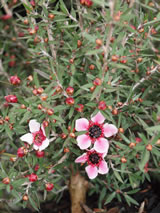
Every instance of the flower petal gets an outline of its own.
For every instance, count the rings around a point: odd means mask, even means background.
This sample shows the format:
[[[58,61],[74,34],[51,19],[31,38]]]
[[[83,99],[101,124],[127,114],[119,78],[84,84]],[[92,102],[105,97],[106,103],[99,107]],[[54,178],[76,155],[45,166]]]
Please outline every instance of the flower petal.
[[[39,151],[41,151],[48,147],[49,143],[49,139],[47,137],[43,142],[41,146],[39,146]]]
[[[85,135],[81,135],[77,137],[78,145],[80,148],[80,149],[84,150],[82,149],[87,149],[91,144],[91,139],[88,137],[90,136],[88,136],[84,134]]]
[[[33,149],[38,150],[40,148],[38,146],[34,144],[33,147]]]
[[[87,130],[89,125],[89,121],[85,118],[80,118],[82,119],[77,119],[76,122],[75,127],[76,131],[83,131]]]
[[[28,133],[20,137],[20,141],[21,139],[22,141],[26,142],[31,145],[33,142],[33,137],[31,133]]]
[[[84,154],[80,156],[77,158],[76,157],[75,163],[85,163],[87,160],[87,154],[85,152]]]
[[[104,122],[105,118],[101,113],[102,112],[98,112],[95,116],[91,118],[92,121],[96,123],[101,124]]]
[[[90,165],[85,168],[85,169],[87,173],[89,178],[92,179],[94,179],[98,174],[98,170],[96,166],[92,166]]]
[[[116,126],[112,124],[104,124],[103,127],[103,129],[105,137],[109,137],[114,135],[117,134],[118,130]]]
[[[108,140],[104,138],[99,138],[99,139],[95,141],[94,145],[94,149],[98,152],[101,153],[105,153],[106,154],[108,152],[109,144]]]
[[[43,124],[41,124],[41,128],[44,136],[46,136],[45,130]]]
[[[35,120],[30,120],[29,123],[29,128],[31,133],[32,133],[36,132],[40,130],[40,123],[39,123]]]
[[[107,163],[105,161],[101,161],[99,165],[98,173],[103,174],[107,174],[109,170]]]

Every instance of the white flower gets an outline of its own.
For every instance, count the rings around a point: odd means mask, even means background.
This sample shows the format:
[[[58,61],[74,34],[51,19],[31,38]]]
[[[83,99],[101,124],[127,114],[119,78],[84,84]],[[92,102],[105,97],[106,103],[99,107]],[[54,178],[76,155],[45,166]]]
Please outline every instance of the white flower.
[[[29,123],[29,128],[31,133],[28,133],[20,137],[21,140],[25,142],[26,142],[31,145],[32,144],[33,144],[33,148],[36,150],[42,151],[43,150],[48,147],[49,143],[49,139],[46,136],[45,131],[43,125],[39,125],[41,124],[39,123],[35,120],[30,120]]]

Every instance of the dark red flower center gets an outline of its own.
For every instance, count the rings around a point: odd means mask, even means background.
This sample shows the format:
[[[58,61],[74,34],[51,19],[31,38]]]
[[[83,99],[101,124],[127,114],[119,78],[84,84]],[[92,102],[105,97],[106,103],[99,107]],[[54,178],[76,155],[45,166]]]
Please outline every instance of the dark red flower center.
[[[89,136],[92,138],[96,138],[100,137],[102,133],[102,129],[97,125],[94,125],[90,127],[89,130]]]
[[[40,130],[34,133],[33,134],[34,140],[33,138],[33,143],[38,146],[41,146],[43,142],[46,138],[45,135],[44,135],[42,130],[40,128]]]

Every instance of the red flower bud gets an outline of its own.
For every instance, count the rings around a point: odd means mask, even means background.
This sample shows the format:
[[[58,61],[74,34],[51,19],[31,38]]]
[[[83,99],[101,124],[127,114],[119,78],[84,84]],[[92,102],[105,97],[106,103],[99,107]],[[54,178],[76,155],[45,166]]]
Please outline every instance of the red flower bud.
[[[51,191],[54,187],[53,183],[46,183],[45,187],[46,185],[46,189],[47,191]]]
[[[100,101],[98,105],[98,109],[103,110],[105,110],[107,107],[105,101]]]
[[[13,85],[19,85],[21,81],[19,77],[15,75],[16,76],[11,76],[10,79],[10,83]]]
[[[12,18],[12,15],[8,14],[4,14],[6,15],[2,15],[1,18],[1,19],[5,21],[6,20],[8,20]]]
[[[87,7],[91,7],[93,3],[91,0],[85,0],[85,4]]]
[[[33,0],[31,0],[30,3],[34,8],[36,5],[35,1]]]
[[[102,83],[101,79],[100,78],[96,78],[93,82],[94,85],[97,86],[101,85]]]
[[[38,171],[40,167],[38,164],[34,167],[34,171]]]
[[[79,107],[75,108],[75,110],[79,112],[83,112],[84,106],[83,104],[78,104]]]
[[[4,184],[9,184],[10,182],[10,181],[9,177],[4,178],[2,181]]]
[[[10,181],[9,177],[5,177],[7,178],[3,178],[2,182],[5,184],[9,184],[10,182]]]
[[[143,140],[142,139],[138,137],[136,137],[136,142],[139,143]]]
[[[43,158],[45,154],[45,153],[46,152],[42,151],[37,150],[36,152],[36,156],[39,158]]]
[[[9,67],[14,67],[16,63],[16,61],[15,60],[11,60],[9,63]]]
[[[9,95],[4,97],[7,102],[10,103],[17,103],[18,101],[17,97],[14,95]]]
[[[73,95],[74,91],[74,88],[70,86],[66,89],[67,94],[69,95]]]
[[[65,101],[67,105],[74,105],[74,99],[71,97],[66,98],[66,101]]]
[[[19,149],[18,147],[17,153],[18,157],[22,158],[23,156],[24,158],[25,154],[27,154],[27,150],[23,147],[20,147]]]
[[[30,182],[34,182],[37,181],[38,177],[36,174],[33,173],[29,175],[28,176]]]

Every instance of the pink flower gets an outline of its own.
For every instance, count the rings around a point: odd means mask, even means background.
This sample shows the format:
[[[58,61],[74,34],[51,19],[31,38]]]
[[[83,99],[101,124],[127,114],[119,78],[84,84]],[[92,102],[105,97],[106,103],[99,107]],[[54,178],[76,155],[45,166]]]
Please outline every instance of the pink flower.
[[[102,174],[107,174],[109,170],[108,166],[104,159],[104,158],[106,155],[106,153],[99,153],[94,150],[95,149],[90,149],[92,150],[89,150],[85,153],[79,157],[74,161],[77,163],[86,163],[86,161],[88,165],[85,169],[87,173],[89,178],[92,179],[93,179],[99,174],[97,173]]]
[[[49,143],[49,139],[47,138],[46,137],[45,131],[43,125],[39,125],[41,124],[39,123],[35,120],[30,120],[29,123],[29,128],[31,133],[28,133],[20,137],[22,138],[19,138],[23,141],[24,141],[31,145],[32,144],[33,144],[33,148],[36,150],[42,151],[43,150],[48,147]]]
[[[86,133],[81,135],[77,137],[78,147],[79,145],[80,149],[86,149],[92,145],[90,144],[94,144],[94,147],[93,147],[97,152],[101,153],[108,152],[109,144],[108,140],[103,137],[110,137],[116,134],[117,134],[118,130],[113,124],[107,124],[109,123],[103,124],[105,119],[105,117],[100,113],[102,112],[98,112],[93,118],[92,116],[90,121],[89,121],[85,118],[83,118],[76,120],[76,124],[75,127],[76,131],[87,131]]]

